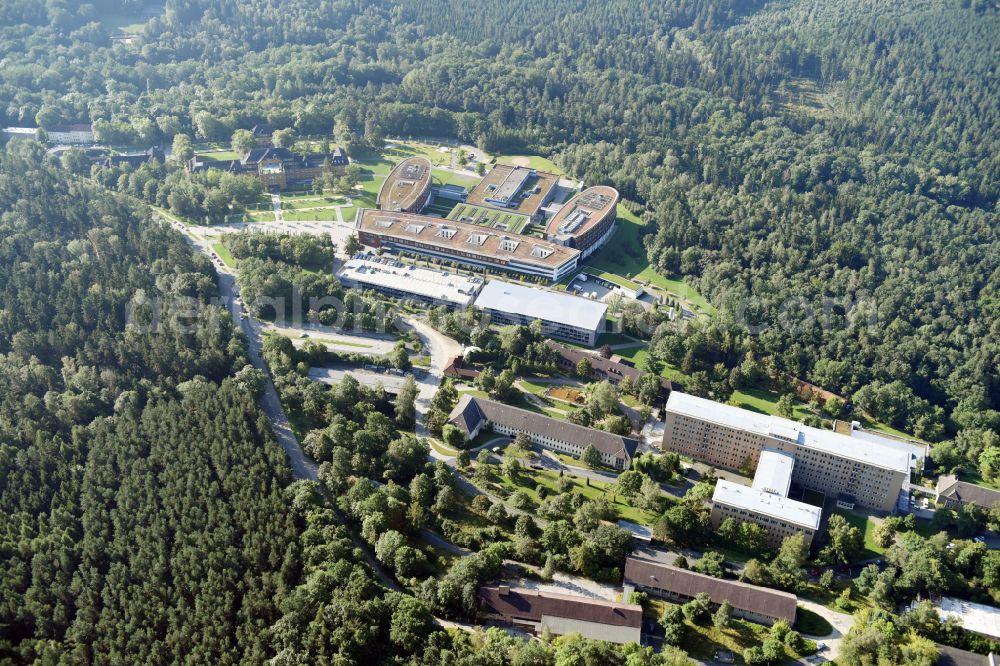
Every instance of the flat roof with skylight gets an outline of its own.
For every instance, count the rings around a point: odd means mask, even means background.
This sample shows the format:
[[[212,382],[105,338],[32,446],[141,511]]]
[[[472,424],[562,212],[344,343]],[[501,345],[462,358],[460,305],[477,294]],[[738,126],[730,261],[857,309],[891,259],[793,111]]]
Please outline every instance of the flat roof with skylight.
[[[619,199],[619,193],[614,188],[606,186],[594,186],[586,189],[573,197],[561,207],[558,213],[551,218],[546,227],[546,236],[558,239],[572,238],[581,235],[605,219],[609,214],[613,214]]]
[[[607,307],[604,303],[548,290],[511,283],[499,280],[489,280],[475,301],[475,307],[519,315],[531,319],[536,319],[589,330],[603,328]]]
[[[432,270],[403,263],[388,256],[359,253],[345,263],[336,276],[347,285],[386,291],[397,294],[404,293],[419,298],[462,307],[470,305],[483,284],[482,278],[457,274],[453,272]]]
[[[785,440],[806,448],[824,452],[838,457],[857,461],[885,469],[908,473],[911,467],[911,457],[908,451],[881,442],[860,440],[828,430],[811,427],[785,418],[763,414],[676,391],[672,391],[665,410],[733,429]]]

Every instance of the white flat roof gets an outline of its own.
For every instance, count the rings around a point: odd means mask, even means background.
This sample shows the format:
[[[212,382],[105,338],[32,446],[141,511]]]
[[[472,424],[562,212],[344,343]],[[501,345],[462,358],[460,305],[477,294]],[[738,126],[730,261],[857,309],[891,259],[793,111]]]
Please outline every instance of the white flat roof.
[[[942,597],[937,606],[942,619],[954,617],[960,620],[962,627],[970,631],[995,638],[1000,638],[1000,609],[990,606],[949,597]]]
[[[494,279],[488,281],[475,302],[476,307],[521,315],[533,319],[539,319],[589,330],[603,330],[607,306],[603,303],[566,294]]]
[[[790,488],[794,463],[794,456],[783,451],[772,449],[764,449],[760,455],[752,486],[756,490],[773,493],[786,497]]]
[[[794,442],[803,447],[825,452],[840,457],[891,470],[907,473],[911,466],[911,456],[909,452],[879,441],[870,441],[839,434],[833,431],[811,427],[785,418],[763,414],[675,391],[671,392],[666,407],[668,411],[731,428]]]
[[[818,530],[821,516],[821,508],[771,493],[725,480],[718,480],[713,496],[713,502],[719,502],[740,509],[745,509],[753,513],[776,518],[788,523],[812,530]]]
[[[454,273],[442,272],[401,263],[390,257],[378,257],[374,255],[357,255],[345,263],[337,273],[337,277],[344,281],[353,281],[371,285],[394,289],[415,295],[449,302],[464,306],[468,306],[483,283],[482,278],[465,276]]]

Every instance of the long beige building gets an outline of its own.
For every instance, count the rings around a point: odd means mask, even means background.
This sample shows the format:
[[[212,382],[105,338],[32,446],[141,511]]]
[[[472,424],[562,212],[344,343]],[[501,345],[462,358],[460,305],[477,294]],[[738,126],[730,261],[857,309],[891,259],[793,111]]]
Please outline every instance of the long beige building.
[[[805,488],[824,493],[827,497],[852,496],[859,506],[890,513],[896,508],[901,492],[909,482],[909,472],[915,461],[907,450],[884,443],[853,438],[830,431],[807,426],[791,420],[762,414],[673,391],[667,403],[662,447],[721,468],[734,471],[756,469],[761,452],[766,448],[791,453],[795,462],[791,481]]]

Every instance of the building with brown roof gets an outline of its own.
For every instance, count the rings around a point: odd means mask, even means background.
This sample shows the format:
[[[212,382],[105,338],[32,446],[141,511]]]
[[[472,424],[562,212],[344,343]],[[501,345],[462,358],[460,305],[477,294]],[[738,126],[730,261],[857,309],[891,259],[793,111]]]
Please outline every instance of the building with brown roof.
[[[486,621],[499,621],[539,635],[545,627],[556,636],[576,632],[587,638],[622,644],[631,642],[639,643],[642,623],[642,607],[634,604],[627,604],[523,588],[513,588],[503,585],[480,587],[478,595],[480,617]]]
[[[682,603],[694,598],[700,593],[707,593],[716,607],[727,600],[733,608],[733,615],[755,622],[769,625],[778,620],[784,620],[791,624],[795,623],[797,608],[797,599],[794,594],[751,585],[737,581],[727,580],[652,561],[629,557],[626,562],[623,584],[628,594],[629,588],[669,600]]]
[[[254,147],[237,160],[219,161],[209,161],[200,156],[193,157],[188,164],[188,169],[192,174],[210,169],[217,169],[235,174],[255,176],[259,179],[264,190],[284,189],[290,185],[310,182],[328,172],[346,167],[349,162],[347,155],[340,147],[336,147],[328,154],[312,153],[306,154],[296,153],[286,148],[270,147]]]
[[[588,445],[594,446],[601,455],[602,463],[617,469],[626,469],[630,467],[638,445],[637,440],[608,432],[582,426],[494,401],[465,394],[459,400],[449,417],[449,423],[457,428],[470,440],[491,428],[493,432],[513,437],[520,433],[526,433],[533,444],[577,457],[581,455]]]
[[[469,194],[465,203],[514,211],[531,217],[535,221],[541,220],[541,209],[551,201],[559,181],[559,176],[525,167],[497,164]]]
[[[426,157],[414,156],[403,160],[394,167],[380,188],[377,199],[377,207],[382,210],[401,212],[418,213],[431,201],[432,164]]]
[[[589,361],[591,368],[590,378],[599,381],[605,380],[617,386],[626,378],[635,381],[646,373],[632,366],[605,358],[597,354],[591,353],[550,340],[546,340],[545,344],[557,354],[557,365],[563,372],[574,373],[581,359]],[[662,377],[659,380],[661,389],[660,394],[663,399],[669,397],[671,391],[677,388],[670,380]]]
[[[1000,491],[995,490],[963,481],[958,480],[955,475],[940,475],[936,485],[936,501],[954,508],[964,504],[974,504],[984,509],[989,510],[1000,501]]]
[[[579,256],[579,251],[532,237],[503,232],[480,226],[412,213],[370,209],[359,209],[356,215],[355,226],[360,242],[368,246],[435,257],[459,264],[523,274],[540,276],[555,282],[576,269]]]
[[[468,368],[464,366],[464,360],[461,355],[457,355],[450,358],[441,373],[446,377],[457,379],[475,379],[480,375],[480,371],[473,368]]]
[[[619,197],[618,191],[608,186],[595,186],[586,189],[576,195],[563,205],[547,224],[545,234],[546,239],[561,244],[576,248],[586,257],[601,246],[612,234]]]

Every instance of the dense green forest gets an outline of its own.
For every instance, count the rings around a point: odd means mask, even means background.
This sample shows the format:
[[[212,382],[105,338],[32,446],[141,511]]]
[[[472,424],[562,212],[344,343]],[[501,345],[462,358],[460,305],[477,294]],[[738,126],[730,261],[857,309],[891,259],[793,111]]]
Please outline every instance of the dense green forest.
[[[293,126],[301,134],[329,134],[336,124],[338,141],[352,143],[352,130],[372,142],[384,134],[453,136],[493,150],[551,153],[567,170],[589,182],[610,182],[643,211],[645,252],[661,273],[683,275],[722,311],[713,331],[695,331],[702,341],[726,338],[724,346],[699,350],[708,383],[733,372],[749,352],[773,372],[795,375],[854,398],[875,416],[931,440],[954,439],[939,455],[948,467],[977,461],[1000,427],[997,343],[1000,167],[1000,98],[994,81],[1000,54],[1000,11],[989,0],[922,0],[906,3],[698,0],[652,3],[543,0],[485,3],[438,0],[418,3],[167,0],[165,12],[146,20],[137,44],[112,46],[106,15],[138,16],[140,2],[106,0],[94,3],[7,3],[4,8],[0,110],[10,124],[93,121],[100,139],[122,144],[168,144],[177,132],[226,143],[234,129],[264,121]]]
[[[388,640],[395,624],[416,631],[429,612],[385,596],[314,489],[293,485],[285,458],[255,402],[264,377],[246,363],[243,344],[225,313],[208,299],[217,292],[210,261],[192,252],[182,237],[126,200],[79,181],[44,159],[41,146],[20,142],[0,155],[0,304],[0,634],[0,663],[262,663],[280,652],[288,663],[305,663],[318,656],[357,662],[361,654],[403,658],[424,648],[420,640]],[[324,607],[335,606],[357,622],[339,620],[329,642],[321,641]],[[159,321],[151,318],[147,303],[162,303]],[[327,591],[318,599],[309,592],[320,584]],[[360,631],[354,642],[337,636]]]

